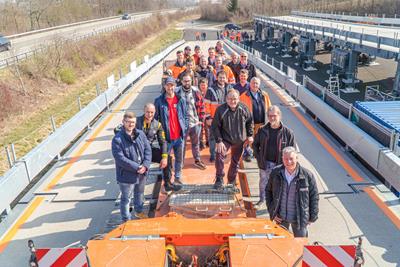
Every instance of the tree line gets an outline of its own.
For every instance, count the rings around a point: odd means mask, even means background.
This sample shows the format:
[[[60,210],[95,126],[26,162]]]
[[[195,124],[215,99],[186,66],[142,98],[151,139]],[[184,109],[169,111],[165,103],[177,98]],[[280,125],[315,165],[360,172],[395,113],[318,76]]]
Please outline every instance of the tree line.
[[[233,21],[244,19],[251,19],[253,14],[260,14],[272,16],[288,15],[293,10],[327,13],[336,12],[343,12],[354,15],[382,16],[384,13],[386,17],[393,17],[400,12],[400,1],[396,0],[226,0],[217,5],[210,5],[208,1],[201,2],[201,10],[202,18],[218,21],[224,21],[230,19]]]

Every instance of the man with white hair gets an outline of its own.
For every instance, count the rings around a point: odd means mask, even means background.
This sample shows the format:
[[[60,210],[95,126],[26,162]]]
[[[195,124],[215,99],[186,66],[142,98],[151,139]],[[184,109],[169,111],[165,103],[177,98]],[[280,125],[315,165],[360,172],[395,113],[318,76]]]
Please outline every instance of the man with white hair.
[[[270,219],[288,229],[290,225],[295,237],[308,237],[307,226],[317,220],[319,209],[318,205],[319,199],[318,191],[314,175],[307,169],[301,166],[298,162],[298,157],[296,149],[291,146],[283,148],[282,157],[283,165],[278,166],[272,170],[266,190],[266,202],[270,217]]]

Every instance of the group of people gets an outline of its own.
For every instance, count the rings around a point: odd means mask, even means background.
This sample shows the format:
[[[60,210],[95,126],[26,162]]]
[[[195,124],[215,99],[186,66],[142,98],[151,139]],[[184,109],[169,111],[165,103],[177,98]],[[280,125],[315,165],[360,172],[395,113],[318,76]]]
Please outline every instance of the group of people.
[[[265,202],[271,219],[287,228],[291,225],[295,236],[307,236],[307,225],[318,218],[318,192],[313,174],[298,163],[296,145],[293,131],[281,122],[282,115],[279,107],[272,104],[268,94],[260,88],[261,82],[257,75],[254,65],[249,62],[247,53],[231,53],[229,60],[224,50],[222,41],[218,41],[215,47],[210,47],[207,54],[203,54],[199,46],[195,46],[193,55],[189,46],[185,47],[184,51],[177,51],[175,64],[169,67],[168,72],[170,76],[165,79],[162,92],[153,103],[147,103],[144,107],[144,115],[137,118],[133,112],[126,112],[123,118],[122,125],[116,132],[112,142],[112,151],[116,165],[116,174],[121,193],[121,215],[124,222],[132,218],[129,210],[130,196],[133,191],[134,217],[145,218],[143,211],[143,198],[145,181],[151,162],[157,162],[162,172],[165,191],[179,191],[182,187],[182,168],[184,163],[187,139],[190,139],[191,149],[194,161],[194,166],[202,170],[208,168],[199,155],[208,145],[210,153],[209,161],[215,163],[215,173],[214,188],[219,190],[224,187],[224,162],[230,150],[230,163],[227,175],[227,183],[235,186],[240,161],[242,157],[247,161],[251,161],[254,155],[260,170],[259,189],[259,202],[254,206],[259,209]],[[172,183],[172,164],[174,164],[174,179]],[[171,155],[173,151],[174,163]]]

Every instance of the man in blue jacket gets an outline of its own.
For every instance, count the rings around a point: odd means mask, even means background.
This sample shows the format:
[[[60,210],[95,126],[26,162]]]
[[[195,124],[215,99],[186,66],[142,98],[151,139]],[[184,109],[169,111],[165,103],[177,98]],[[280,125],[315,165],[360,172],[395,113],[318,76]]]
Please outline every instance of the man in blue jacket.
[[[135,129],[136,123],[136,115],[132,112],[125,112],[122,123],[123,125],[122,130],[115,135],[112,141],[112,153],[114,157],[116,166],[116,176],[120,189],[121,193],[120,210],[122,219],[124,222],[131,219],[131,215],[129,211],[130,203],[130,197],[133,190],[134,194],[134,216],[137,218],[144,218],[148,217],[143,212],[144,192],[147,172],[148,172],[151,162],[151,146],[142,130]]]
[[[165,82],[164,91],[159,97],[155,99],[156,114],[155,119],[161,122],[164,129],[169,155],[172,149],[174,151],[175,163],[174,167],[175,175],[174,185],[172,185],[170,181],[164,179],[164,186],[166,191],[177,190],[181,189],[181,171],[182,169],[184,140],[188,127],[188,120],[186,114],[186,102],[184,98],[174,92],[176,84],[174,79],[172,77],[168,77]]]

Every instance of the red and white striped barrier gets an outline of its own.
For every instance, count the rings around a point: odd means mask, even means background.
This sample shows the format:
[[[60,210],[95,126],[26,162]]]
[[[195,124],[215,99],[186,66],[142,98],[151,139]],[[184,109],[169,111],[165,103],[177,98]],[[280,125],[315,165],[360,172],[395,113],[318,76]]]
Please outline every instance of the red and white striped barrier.
[[[44,248],[36,250],[36,256],[39,267],[88,267],[85,249],[81,248],[55,248],[47,249]]]
[[[356,246],[352,245],[342,246],[329,246],[312,245],[308,246],[304,246],[303,259],[302,267],[353,267],[354,265],[356,250]]]

